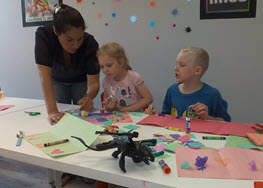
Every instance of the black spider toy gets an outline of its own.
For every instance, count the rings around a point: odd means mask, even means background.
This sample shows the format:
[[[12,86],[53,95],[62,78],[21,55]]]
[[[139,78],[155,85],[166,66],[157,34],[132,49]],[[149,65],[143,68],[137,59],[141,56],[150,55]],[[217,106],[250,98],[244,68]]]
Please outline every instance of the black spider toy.
[[[126,172],[125,165],[125,156],[131,157],[134,163],[138,163],[142,161],[148,165],[150,165],[149,160],[153,162],[154,161],[154,157],[150,151],[148,147],[151,146],[155,146],[156,144],[156,140],[154,139],[143,140],[137,141],[133,141],[132,138],[137,138],[139,134],[138,132],[132,132],[130,131],[126,133],[112,133],[107,130],[102,132],[96,130],[96,134],[104,134],[111,135],[115,138],[109,142],[105,142],[101,144],[97,144],[94,149],[86,144],[81,138],[73,136],[72,137],[77,139],[84,145],[91,150],[100,151],[106,150],[114,148],[118,148],[116,152],[115,150],[112,154],[113,157],[118,158],[118,156],[121,152],[121,156],[119,161],[119,165],[120,169],[124,172]]]

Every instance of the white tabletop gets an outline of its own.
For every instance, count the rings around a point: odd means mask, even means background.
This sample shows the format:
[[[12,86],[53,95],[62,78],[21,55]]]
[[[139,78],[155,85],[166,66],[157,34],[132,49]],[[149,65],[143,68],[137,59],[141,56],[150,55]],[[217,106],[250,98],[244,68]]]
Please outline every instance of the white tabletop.
[[[103,151],[93,151],[89,150],[84,152],[64,157],[58,159],[54,159],[45,154],[25,140],[23,140],[20,147],[16,147],[16,133],[20,130],[25,131],[27,135],[45,132],[49,131],[51,127],[48,122],[45,105],[41,105],[30,108],[30,111],[37,111],[42,113],[38,116],[28,116],[28,114],[24,113],[24,109],[0,116],[0,127],[1,131],[0,144],[0,155],[12,159],[52,169],[70,173],[103,181],[128,187],[145,188],[169,187],[188,188],[197,187],[210,188],[212,184],[214,188],[230,187],[232,188],[236,187],[241,188],[253,187],[253,180],[214,179],[188,178],[178,178],[177,175],[175,154],[168,154],[172,156],[164,160],[172,170],[170,174],[164,174],[157,162],[150,162],[150,166],[143,163],[134,164],[131,158],[127,157],[125,159],[127,173],[123,173],[119,168],[118,159],[113,158],[111,155],[114,149]],[[135,130],[139,132],[139,136],[137,140],[153,138],[152,133],[170,134],[174,133],[179,134],[185,134],[180,132],[177,132],[154,126],[140,125],[141,129]],[[224,146],[225,142],[224,140],[202,140],[201,137],[209,134],[193,133],[198,137],[194,139],[202,142],[205,146],[218,148]],[[100,136],[93,144],[93,145],[113,139],[112,136]],[[20,100],[16,98],[13,102],[18,102],[13,105],[22,105],[23,101],[26,101],[27,105],[32,105],[36,104],[34,99],[30,104],[30,100],[22,99]],[[77,106],[60,104],[59,109],[64,111],[77,108]],[[139,117],[131,116],[134,124],[145,117]],[[131,123],[124,123],[120,124],[117,124],[120,128]]]

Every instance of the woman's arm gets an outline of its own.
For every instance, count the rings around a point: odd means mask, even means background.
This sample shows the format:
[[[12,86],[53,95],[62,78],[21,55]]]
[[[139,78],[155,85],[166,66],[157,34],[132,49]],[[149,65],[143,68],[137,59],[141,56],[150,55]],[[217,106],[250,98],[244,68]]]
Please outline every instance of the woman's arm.
[[[52,124],[56,123],[63,117],[63,113],[61,113],[58,111],[55,99],[54,92],[53,84],[52,79],[52,70],[50,67],[38,64],[37,66],[40,78],[41,85],[45,102],[48,115],[48,117],[50,124]]]
[[[88,90],[86,95],[79,101],[78,102],[79,105],[81,105],[81,109],[86,111],[90,111],[92,109],[93,105],[93,100],[97,95],[99,91],[100,86],[99,79],[99,75],[100,75],[99,73],[95,75],[87,75],[87,80]]]
[[[143,108],[151,103],[152,103],[153,99],[151,93],[148,88],[143,81],[141,84],[139,84],[137,89],[141,96],[141,99],[135,103],[129,106],[124,107],[119,105],[116,107],[118,107],[120,111],[125,111],[127,112],[132,111],[136,111]]]

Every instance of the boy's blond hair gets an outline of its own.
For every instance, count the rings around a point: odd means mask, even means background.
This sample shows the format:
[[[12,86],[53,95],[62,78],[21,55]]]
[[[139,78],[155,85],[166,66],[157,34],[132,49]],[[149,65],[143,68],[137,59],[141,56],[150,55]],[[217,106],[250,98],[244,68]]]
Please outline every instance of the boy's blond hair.
[[[207,51],[202,48],[194,47],[186,47],[181,50],[181,52],[186,52],[193,55],[194,60],[193,60],[195,65],[198,65],[202,67],[203,69],[203,71],[202,76],[208,68],[209,64],[209,56],[207,52]]]
[[[111,57],[116,58],[119,62],[122,59],[124,59],[124,69],[128,70],[132,70],[132,69],[129,64],[129,61],[126,55],[124,48],[119,44],[114,42],[109,42],[111,43],[107,43],[101,46],[97,52],[97,57],[101,55],[107,55]]]

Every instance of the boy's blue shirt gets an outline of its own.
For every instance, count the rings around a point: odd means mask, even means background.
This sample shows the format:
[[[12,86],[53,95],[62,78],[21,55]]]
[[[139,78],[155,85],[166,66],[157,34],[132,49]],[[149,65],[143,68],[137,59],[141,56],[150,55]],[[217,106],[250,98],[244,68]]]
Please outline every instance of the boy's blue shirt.
[[[222,97],[220,93],[217,89],[212,87],[205,83],[201,89],[195,92],[188,94],[184,94],[179,91],[178,86],[181,83],[175,83],[168,88],[163,104],[162,114],[163,113],[167,114],[171,114],[172,103],[173,104],[174,104],[178,115],[181,117],[185,117],[185,114],[188,107],[198,102],[202,103],[208,106],[208,114],[211,116],[224,118],[225,121],[231,121],[231,118],[227,111],[228,104],[227,103]]]

